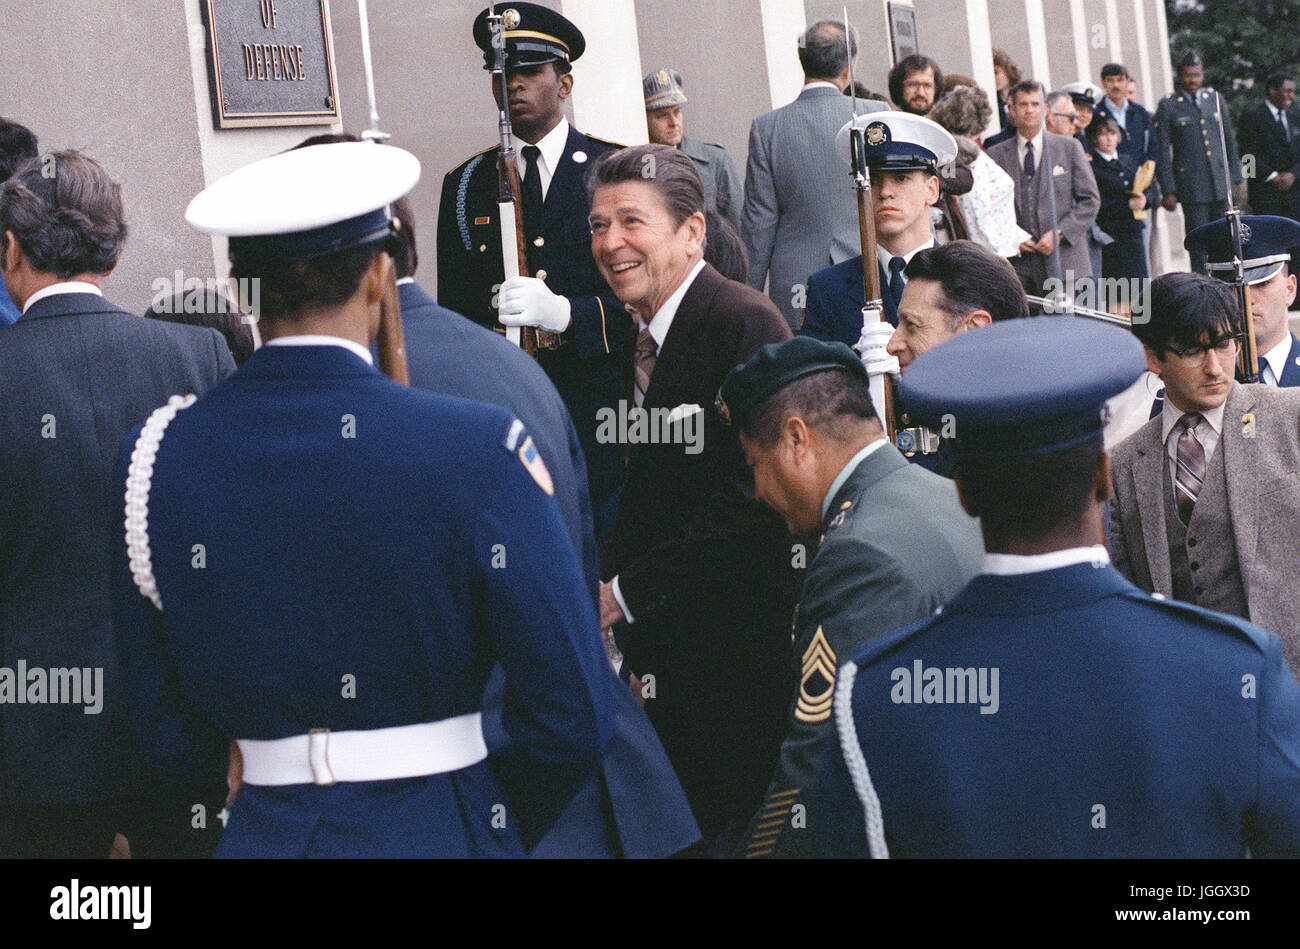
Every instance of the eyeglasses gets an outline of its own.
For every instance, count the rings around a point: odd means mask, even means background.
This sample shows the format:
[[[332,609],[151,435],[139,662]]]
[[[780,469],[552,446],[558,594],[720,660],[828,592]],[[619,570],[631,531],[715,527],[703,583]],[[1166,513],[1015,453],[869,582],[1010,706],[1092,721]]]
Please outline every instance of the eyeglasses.
[[[1208,346],[1201,345],[1180,349],[1170,347],[1167,351],[1187,364],[1196,364],[1202,361],[1206,353],[1211,350],[1218,356],[1223,357],[1235,356],[1237,348],[1244,335],[1239,333],[1218,339]]]

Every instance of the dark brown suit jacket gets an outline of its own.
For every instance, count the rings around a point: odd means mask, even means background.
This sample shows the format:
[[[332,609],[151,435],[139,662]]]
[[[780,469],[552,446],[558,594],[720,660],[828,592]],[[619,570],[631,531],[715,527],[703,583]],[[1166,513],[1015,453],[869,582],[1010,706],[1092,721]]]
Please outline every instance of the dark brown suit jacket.
[[[620,591],[635,622],[617,633],[629,667],[642,678],[653,676],[653,694],[645,705],[688,796],[706,842],[734,822],[742,827],[760,799],[776,760],[789,700],[790,631],[797,586],[790,541],[781,519],[754,498],[753,478],[741,451],[736,430],[723,423],[713,404],[726,373],[766,344],[783,341],[791,335],[784,318],[766,296],[705,266],[686,292],[659,353],[643,407],[651,412],[696,405],[703,418],[701,450],[692,454],[685,443],[632,444],[628,448],[629,468],[617,518],[600,556],[605,580],[618,575]]]

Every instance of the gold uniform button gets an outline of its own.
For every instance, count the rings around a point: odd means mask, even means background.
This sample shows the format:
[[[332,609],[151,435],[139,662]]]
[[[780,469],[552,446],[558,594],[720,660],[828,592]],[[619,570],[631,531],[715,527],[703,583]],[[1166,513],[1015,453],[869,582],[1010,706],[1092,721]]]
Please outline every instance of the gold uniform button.
[[[545,241],[543,236],[537,236],[533,242],[535,246],[540,247],[544,246]]]
[[[536,273],[536,277],[539,279],[544,280],[547,278],[547,271],[543,269],[539,269]]]
[[[486,246],[485,244],[481,244],[479,248],[480,253],[481,252],[485,252],[486,250]]]

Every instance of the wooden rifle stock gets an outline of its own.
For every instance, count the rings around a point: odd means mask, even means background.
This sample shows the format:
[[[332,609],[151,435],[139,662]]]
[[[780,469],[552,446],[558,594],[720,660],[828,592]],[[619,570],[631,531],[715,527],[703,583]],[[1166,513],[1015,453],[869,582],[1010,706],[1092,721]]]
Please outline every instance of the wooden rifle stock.
[[[861,132],[854,127],[850,132],[851,155],[854,172],[865,297],[868,307],[875,303],[878,307],[882,298],[882,287],[880,278],[873,210],[871,206],[870,182],[866,168]],[[897,431],[897,415],[895,407],[894,383],[886,373],[882,379],[881,406],[882,416],[881,423],[890,442],[894,443]]]
[[[382,372],[401,385],[409,385],[410,381],[401,314],[400,298],[396,283],[395,269],[387,283],[384,295],[380,302],[380,324],[376,342],[379,367]]]

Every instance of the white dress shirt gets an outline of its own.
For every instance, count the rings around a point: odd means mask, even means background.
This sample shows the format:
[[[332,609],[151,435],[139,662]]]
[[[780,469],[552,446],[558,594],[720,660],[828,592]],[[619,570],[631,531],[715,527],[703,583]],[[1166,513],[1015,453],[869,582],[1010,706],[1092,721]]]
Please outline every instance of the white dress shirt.
[[[334,345],[350,350],[369,364],[374,364],[370,351],[353,341],[333,336],[317,334],[304,334],[279,337],[266,341],[264,345],[269,346],[313,346]]]
[[[537,163],[543,201],[548,193],[550,183],[564,152],[569,131],[569,124],[563,116],[559,123],[539,141],[535,143],[540,152]],[[530,144],[512,135],[512,140],[516,155],[516,164],[521,183],[525,180],[527,169],[527,161],[523,154],[523,148]]]
[[[1185,413],[1174,405],[1166,393],[1161,415],[1162,441],[1166,446],[1171,484],[1176,477],[1177,437],[1170,437]],[[1217,407],[1200,413],[1206,421],[1197,425],[1195,432],[1197,440],[1203,447],[1208,471],[1208,464],[1219,441],[1224,415],[1225,403]]]
[[[683,298],[693,282],[705,265],[705,261],[701,258],[674,292],[655,313],[648,326],[651,337],[655,340],[657,350],[661,350],[672,322]],[[610,582],[613,595],[623,613],[627,623],[632,624],[634,620],[621,593],[618,576],[614,576]],[[634,386],[634,401],[639,408],[643,400],[643,394]]]
[[[656,345],[656,352],[661,350],[672,322],[683,298],[696,277],[703,268],[706,261],[700,259],[682,282],[652,317],[648,326],[649,332]],[[634,387],[634,401],[638,408],[642,404],[644,396],[638,387]]]
[[[1109,113],[1115,120],[1122,130],[1126,130],[1126,115],[1129,108],[1129,102],[1125,98],[1122,105],[1118,106],[1109,97],[1105,97],[1103,101],[1105,102]]]
[[[1289,121],[1287,120],[1284,112],[1276,107],[1272,102],[1266,99],[1265,102],[1268,107],[1273,119],[1275,123],[1281,120],[1287,132],[1288,140],[1290,137],[1291,131],[1289,127]],[[1266,177],[1265,181],[1271,181],[1280,173],[1274,170]]]
[[[1044,157],[1044,131],[1042,127],[1031,141],[1026,139],[1017,132],[1017,151],[1019,162],[1019,167],[1023,169],[1027,145],[1032,141],[1034,152],[1035,178],[1039,173]]]
[[[90,293],[103,297],[102,290],[94,284],[78,281],[66,281],[49,285],[35,292],[28,298],[23,307],[24,314],[37,302],[42,299],[59,294],[76,293]]]
[[[884,282],[887,288],[890,273],[889,268],[890,262],[894,256],[901,256],[906,263],[910,263],[911,259],[920,251],[934,246],[934,239],[932,235],[928,235],[924,242],[903,255],[895,255],[886,250],[878,242],[877,247],[877,258],[884,274]],[[902,278],[906,286],[907,279],[904,274]]]
[[[1057,569],[1082,563],[1090,563],[1097,568],[1111,563],[1106,546],[1096,546],[1071,548],[1032,555],[1018,555],[999,553],[984,554],[981,573],[1004,576],[1029,574]]]
[[[1271,101],[1265,100],[1272,115],[1275,123],[1281,121],[1288,134],[1288,139],[1290,136],[1289,120],[1287,118],[1286,113],[1274,105]]]
[[[1285,369],[1285,365],[1290,353],[1292,338],[1291,334],[1287,333],[1280,342],[1265,354],[1266,365],[1260,377],[1263,383],[1277,387],[1280,383],[1280,378]]]

